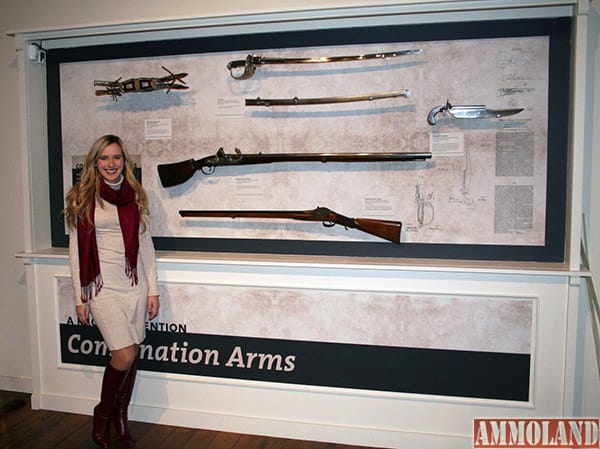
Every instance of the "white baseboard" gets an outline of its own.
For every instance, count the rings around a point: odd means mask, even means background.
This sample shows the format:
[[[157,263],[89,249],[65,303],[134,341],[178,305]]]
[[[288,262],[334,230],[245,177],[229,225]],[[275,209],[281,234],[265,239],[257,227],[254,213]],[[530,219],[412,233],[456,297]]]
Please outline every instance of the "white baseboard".
[[[17,377],[3,376],[0,375],[0,390],[20,392],[27,393],[32,393],[32,378]]]
[[[472,449],[472,440],[464,436],[417,432],[355,427],[287,420],[277,420],[254,416],[238,416],[172,408],[152,407],[132,404],[129,415],[130,420],[166,425],[247,434],[262,435],[272,437],[286,438],[395,449],[413,449],[417,447],[426,447],[430,449]],[[41,395],[40,400],[41,408],[66,412],[90,415],[97,402],[96,399],[69,397],[58,395]]]

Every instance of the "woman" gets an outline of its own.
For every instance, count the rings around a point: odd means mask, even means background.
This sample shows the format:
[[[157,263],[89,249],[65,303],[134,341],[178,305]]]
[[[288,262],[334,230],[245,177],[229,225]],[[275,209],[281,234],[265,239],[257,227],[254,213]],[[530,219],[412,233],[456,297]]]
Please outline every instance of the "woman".
[[[127,413],[136,375],[136,367],[139,345],[144,340],[146,312],[150,321],[157,316],[159,308],[155,254],[148,225],[149,210],[147,196],[143,188],[133,175],[133,164],[119,136],[105,135],[97,140],[89,150],[78,184],[70,189],[66,197],[65,219],[69,230],[69,249],[71,273],[75,290],[76,311],[79,319],[85,325],[90,325],[90,312],[112,355],[104,371],[100,401],[94,409],[92,438],[97,445],[108,449],[110,437],[110,424],[113,420],[119,438],[126,447],[134,447],[134,442],[128,428]]]

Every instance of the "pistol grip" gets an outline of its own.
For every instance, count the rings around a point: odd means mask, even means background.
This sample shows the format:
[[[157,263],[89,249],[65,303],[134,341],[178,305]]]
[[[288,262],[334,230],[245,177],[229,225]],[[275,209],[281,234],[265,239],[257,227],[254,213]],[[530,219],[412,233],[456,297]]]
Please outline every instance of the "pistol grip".
[[[440,105],[435,107],[429,112],[427,119],[427,122],[432,126],[436,124],[436,118],[437,114],[441,113],[447,107],[444,105]]]

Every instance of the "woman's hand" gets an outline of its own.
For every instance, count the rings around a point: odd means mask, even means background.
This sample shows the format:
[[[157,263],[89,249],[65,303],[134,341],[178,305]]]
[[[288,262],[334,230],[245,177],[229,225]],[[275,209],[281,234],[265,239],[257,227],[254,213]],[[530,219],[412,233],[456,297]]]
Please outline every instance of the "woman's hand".
[[[82,304],[77,306],[76,307],[76,311],[79,321],[85,325],[89,326],[90,324],[89,320],[90,314],[90,312],[88,304]]]
[[[148,313],[148,318],[149,320],[153,320],[158,314],[160,305],[159,302],[159,297],[158,295],[154,295],[152,296],[148,296],[148,303],[147,307]]]

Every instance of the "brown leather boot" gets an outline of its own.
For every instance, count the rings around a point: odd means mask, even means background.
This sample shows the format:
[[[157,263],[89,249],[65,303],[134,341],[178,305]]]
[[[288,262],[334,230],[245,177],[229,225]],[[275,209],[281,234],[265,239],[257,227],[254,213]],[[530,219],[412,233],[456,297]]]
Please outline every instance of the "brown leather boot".
[[[109,363],[104,372],[100,401],[94,409],[92,437],[93,441],[99,446],[104,449],[109,449],[110,433],[110,424],[113,412],[114,403],[119,389],[128,371],[120,371],[116,369]]]
[[[134,385],[137,372],[137,358],[131,366],[116,397],[116,399],[113,411],[113,421],[118,436],[124,446],[128,448],[132,448],[135,446],[135,442],[132,438],[128,425],[128,409],[132,395]]]

